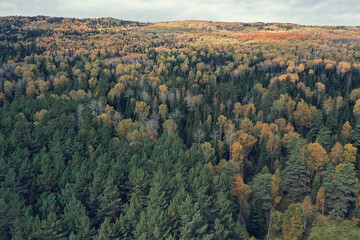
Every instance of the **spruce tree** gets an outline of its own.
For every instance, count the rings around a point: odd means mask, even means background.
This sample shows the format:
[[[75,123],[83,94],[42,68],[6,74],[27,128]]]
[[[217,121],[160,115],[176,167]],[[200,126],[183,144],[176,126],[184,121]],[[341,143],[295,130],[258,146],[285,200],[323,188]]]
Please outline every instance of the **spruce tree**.
[[[351,164],[348,163],[343,165],[339,165],[335,170],[332,163],[330,163],[324,173],[324,177],[323,184],[326,191],[326,205],[328,209],[328,212],[331,217],[339,219],[343,219],[348,212],[351,202],[355,199],[355,195],[356,187],[355,189],[356,181],[356,176],[354,168]]]
[[[187,196],[185,200],[178,208],[179,215],[181,216],[180,227],[180,233],[181,239],[201,239],[206,235],[208,227],[208,225],[199,208],[198,203],[194,203],[191,197]]]
[[[360,146],[360,121],[357,121],[357,122],[354,129],[351,132],[351,137],[352,143],[355,147],[359,148]]]
[[[293,138],[290,143],[288,149],[289,153],[285,168],[282,172],[283,188],[288,197],[296,201],[302,201],[305,196],[309,194],[310,190],[308,184],[310,180],[309,177],[309,173],[307,170],[304,157],[298,152],[302,146],[302,142],[298,142],[296,138]]]
[[[122,200],[120,197],[120,195],[117,187],[113,181],[112,177],[108,177],[108,178],[105,183],[105,187],[102,194],[99,197],[99,208],[97,214],[99,219],[105,219],[103,218],[108,217],[112,220],[113,220],[119,215],[121,208],[122,203],[121,205]]]
[[[310,133],[312,137],[315,136],[317,136],[319,132],[324,125],[323,118],[323,114],[321,110],[317,110],[312,114],[311,118],[310,129]]]

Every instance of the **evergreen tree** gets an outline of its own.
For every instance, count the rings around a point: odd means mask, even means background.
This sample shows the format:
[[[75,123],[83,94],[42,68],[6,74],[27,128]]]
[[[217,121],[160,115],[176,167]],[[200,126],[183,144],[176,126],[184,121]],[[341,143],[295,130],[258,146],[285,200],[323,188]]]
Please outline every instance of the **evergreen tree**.
[[[113,181],[114,180],[110,177],[109,176],[105,183],[105,187],[103,192],[99,197],[99,205],[98,214],[97,214],[99,219],[103,219],[107,217],[111,219],[112,220],[116,218],[119,214],[121,209],[121,204],[122,198],[121,200],[120,195],[117,187]]]
[[[331,142],[331,132],[328,127],[325,127],[325,126],[321,128],[317,136],[319,143],[328,151],[330,150]]]
[[[263,238],[266,232],[266,226],[265,219],[266,219],[263,213],[263,204],[261,199],[254,201],[251,202],[251,215],[249,227],[249,233],[255,236],[257,238]]]
[[[354,169],[352,165],[348,163],[343,165],[339,165],[335,171],[332,163],[330,163],[324,173],[324,177],[323,184],[326,191],[326,205],[328,209],[328,212],[331,217],[339,219],[343,219],[347,213],[351,203],[354,199],[356,181],[356,177]]]
[[[185,200],[182,204],[178,206],[178,212],[181,217],[180,226],[180,233],[181,239],[204,239],[207,234],[208,225],[206,221],[201,213],[200,209],[197,203],[194,203],[191,197],[187,196]]]
[[[233,216],[233,210],[234,208],[233,203],[229,198],[229,194],[221,192],[217,193],[217,197],[215,200],[213,212],[214,217],[216,217],[214,225],[214,237],[217,239],[230,239],[234,237],[234,230],[235,224]]]
[[[308,186],[309,180],[309,172],[307,171],[304,157],[298,152],[303,145],[299,142],[298,143],[296,138],[293,138],[290,143],[288,149],[289,153],[285,168],[282,172],[283,188],[286,194],[292,199],[296,201],[302,201],[305,196],[308,195],[310,190]]]
[[[354,129],[351,132],[351,139],[354,146],[358,148],[360,147],[360,121],[357,121],[357,122]]]
[[[311,195],[312,202],[315,202],[317,194],[321,186],[321,182],[320,173],[318,172],[317,171],[312,184]]]
[[[61,220],[58,217],[56,213],[52,212],[50,212],[47,217],[47,218],[42,221],[41,224],[41,233],[40,238],[48,240],[47,239],[51,240],[56,239],[65,239],[65,233],[62,228]]]
[[[103,223],[102,223],[97,235],[94,238],[94,240],[111,240],[113,239],[115,240],[119,239],[115,237],[114,234],[113,226],[112,225],[109,218],[106,218]]]

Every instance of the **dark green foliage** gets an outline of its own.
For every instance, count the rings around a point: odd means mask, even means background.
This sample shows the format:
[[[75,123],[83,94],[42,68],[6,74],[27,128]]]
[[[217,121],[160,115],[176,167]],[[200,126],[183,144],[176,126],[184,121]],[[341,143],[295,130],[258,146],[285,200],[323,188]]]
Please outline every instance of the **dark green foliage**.
[[[326,205],[328,210],[328,214],[333,218],[342,219],[345,217],[348,212],[351,203],[354,199],[356,189],[355,188],[356,180],[354,168],[351,164],[348,163],[335,170],[333,165],[331,162],[324,173],[323,185],[326,191]]]
[[[328,151],[330,150],[331,140],[331,132],[328,127],[325,127],[325,126],[321,128],[317,136],[319,143]]]
[[[351,137],[352,143],[354,146],[359,148],[360,146],[360,121],[357,121],[356,125],[355,126],[351,132]]]
[[[181,216],[180,225],[180,237],[184,239],[201,239],[205,238],[207,232],[208,224],[207,224],[205,219],[201,213],[198,203],[194,203],[191,197],[187,196],[185,200],[178,208],[179,215]]]
[[[292,199],[297,201],[301,201],[305,196],[309,194],[310,190],[308,184],[310,180],[309,176],[309,172],[307,170],[304,157],[301,155],[299,151],[303,144],[295,138],[293,138],[290,143],[288,149],[289,153],[285,168],[282,172],[283,184],[283,188],[288,197]]]
[[[166,27],[146,23],[130,22],[110,18],[92,19],[68,19],[37,16],[33,17],[0,17],[0,239],[72,239],[247,239],[252,236],[264,240],[269,229],[271,239],[270,213],[278,212],[276,238],[282,232],[288,234],[285,238],[294,239],[302,234],[302,209],[299,203],[309,194],[314,204],[320,187],[324,187],[326,194],[325,214],[338,219],[356,219],[359,215],[358,197],[359,151],[355,163],[321,168],[310,178],[309,172],[311,160],[306,148],[308,143],[318,142],[326,149],[328,156],[335,142],[360,147],[360,125],[355,105],[357,92],[350,93],[360,87],[360,74],[357,63],[359,45],[357,28],[305,28],[309,37],[297,40],[254,41],[250,39],[237,39],[237,35],[260,31],[269,36],[281,34],[273,29],[297,29],[295,35],[303,30],[303,26],[255,23],[251,24],[195,22],[191,24],[179,22],[171,23]],[[317,240],[324,225],[326,236],[348,236],[328,229],[338,226],[347,229],[341,223],[326,220],[305,232]],[[351,135],[342,133],[342,124],[348,121],[352,127]],[[273,186],[273,174],[278,167],[282,175]],[[236,159],[231,153],[233,143],[237,144]],[[345,38],[326,39],[327,33]],[[302,100],[309,107],[297,108]],[[224,29],[235,34],[222,34]],[[316,211],[314,218],[323,218]],[[207,39],[216,41],[206,45]],[[287,220],[281,222],[281,214]],[[340,152],[339,163],[343,159]]]
[[[261,238],[265,236],[266,230],[265,217],[263,213],[263,205],[262,200],[256,200],[258,201],[253,201],[251,207],[251,215],[249,232],[257,238]]]
[[[312,114],[310,126],[310,132],[312,136],[317,136],[321,129],[324,125],[323,118],[323,114],[321,110],[317,110]]]

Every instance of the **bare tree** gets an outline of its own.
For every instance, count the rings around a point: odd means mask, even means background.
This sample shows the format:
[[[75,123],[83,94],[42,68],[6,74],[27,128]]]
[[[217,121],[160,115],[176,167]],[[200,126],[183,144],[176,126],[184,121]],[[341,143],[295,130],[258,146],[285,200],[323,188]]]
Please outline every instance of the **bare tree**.
[[[203,132],[202,128],[199,127],[193,134],[193,139],[196,143],[198,147],[200,146],[200,142],[204,139],[205,135],[204,130]]]

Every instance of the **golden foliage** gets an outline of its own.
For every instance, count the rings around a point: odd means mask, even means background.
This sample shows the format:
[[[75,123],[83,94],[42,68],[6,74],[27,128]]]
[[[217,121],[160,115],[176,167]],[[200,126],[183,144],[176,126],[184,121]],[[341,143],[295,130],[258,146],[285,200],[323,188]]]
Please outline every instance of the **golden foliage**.
[[[294,117],[295,123],[301,127],[302,126],[308,127],[310,123],[312,113],[308,104],[302,100],[302,101],[297,104],[297,106],[296,110],[293,115],[294,115]]]
[[[177,125],[173,120],[169,119],[165,121],[162,126],[163,126],[163,128],[167,133],[172,134],[177,134]]]
[[[279,169],[276,169],[276,170],[273,176],[272,175],[271,191],[273,206],[274,209],[276,209],[276,208],[279,203],[281,199],[280,189],[281,179],[281,173]]]
[[[47,110],[43,109],[40,111],[36,112],[34,116],[34,120],[40,123],[42,122],[42,120],[44,117],[48,112]]]
[[[318,209],[321,213],[322,214],[324,214],[325,207],[326,201],[326,193],[325,188],[321,187],[320,188],[317,194],[316,201],[316,205]]]
[[[349,163],[354,164],[356,160],[357,149],[355,146],[354,148],[352,144],[347,144],[344,146],[344,150],[342,159],[343,163]]]
[[[307,159],[307,166],[309,171],[313,174],[317,171],[321,171],[326,164],[329,160],[329,157],[328,157],[325,149],[318,143],[310,143],[308,146],[308,148],[310,152],[311,153],[310,158]]]
[[[200,145],[200,149],[202,154],[203,154],[206,163],[210,162],[211,158],[214,156],[215,152],[214,147],[213,149],[211,143],[207,142],[204,142],[204,143]]]
[[[342,161],[343,155],[344,150],[341,144],[342,143],[336,142],[331,151],[329,155],[330,159],[335,165]]]
[[[350,139],[352,127],[351,126],[348,120],[347,122],[346,121],[342,127],[342,128],[341,132],[344,137],[348,139],[349,137]]]
[[[241,215],[246,219],[248,219],[250,215],[250,206],[248,202],[248,200],[252,191],[249,185],[245,184],[243,178],[239,175],[235,175],[233,178],[232,183],[232,187],[231,189],[232,193],[236,198],[239,204]]]

